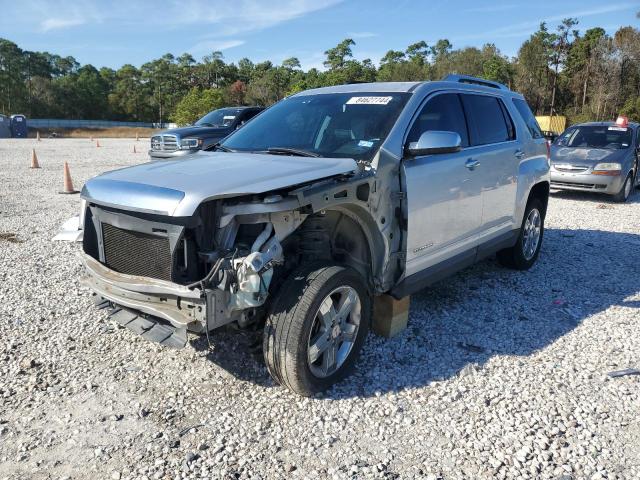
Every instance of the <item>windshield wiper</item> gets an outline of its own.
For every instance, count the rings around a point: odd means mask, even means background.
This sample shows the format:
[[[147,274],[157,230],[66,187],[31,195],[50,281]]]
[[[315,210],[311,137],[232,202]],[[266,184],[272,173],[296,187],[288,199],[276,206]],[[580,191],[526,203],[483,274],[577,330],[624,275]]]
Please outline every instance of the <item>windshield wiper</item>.
[[[300,149],[283,147],[271,147],[266,150],[266,153],[280,155],[287,155],[287,154],[305,157],[321,157],[318,154],[304,150]]]
[[[225,152],[234,153],[237,151],[224,146],[219,142],[213,145],[212,145],[205,150],[210,151],[216,151],[216,150]]]

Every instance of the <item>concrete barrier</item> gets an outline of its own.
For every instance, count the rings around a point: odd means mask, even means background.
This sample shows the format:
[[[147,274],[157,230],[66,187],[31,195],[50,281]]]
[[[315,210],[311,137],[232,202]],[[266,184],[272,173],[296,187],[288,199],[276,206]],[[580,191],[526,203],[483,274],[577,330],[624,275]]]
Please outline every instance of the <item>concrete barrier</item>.
[[[177,127],[175,123],[132,122],[100,120],[84,120],[62,119],[36,119],[28,118],[28,124],[29,128],[103,128],[126,127],[132,127],[158,129],[168,129]]]

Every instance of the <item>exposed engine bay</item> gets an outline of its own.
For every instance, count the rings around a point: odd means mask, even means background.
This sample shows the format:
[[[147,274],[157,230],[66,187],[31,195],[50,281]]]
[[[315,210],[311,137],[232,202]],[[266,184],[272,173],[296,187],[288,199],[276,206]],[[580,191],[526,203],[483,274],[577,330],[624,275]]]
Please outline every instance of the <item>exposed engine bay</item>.
[[[83,261],[90,275],[84,280],[100,300],[150,318],[160,318],[176,328],[185,328],[197,332],[205,332],[233,322],[242,328],[258,324],[263,320],[270,289],[301,263],[337,258],[361,271],[371,279],[371,241],[348,210],[339,211],[342,202],[367,204],[371,187],[368,179],[361,178],[357,183],[353,177],[339,181],[324,181],[320,191],[305,186],[296,192],[282,192],[211,200],[201,204],[191,217],[178,217],[125,210],[86,201],[83,217]],[[319,201],[330,206],[327,210],[319,208]]]

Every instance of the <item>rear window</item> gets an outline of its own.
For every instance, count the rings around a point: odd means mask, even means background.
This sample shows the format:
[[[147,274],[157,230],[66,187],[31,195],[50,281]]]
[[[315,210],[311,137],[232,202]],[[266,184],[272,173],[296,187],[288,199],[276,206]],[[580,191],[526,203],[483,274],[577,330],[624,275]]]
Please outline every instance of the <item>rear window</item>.
[[[469,126],[471,145],[483,145],[508,141],[514,139],[513,130],[510,119],[505,118],[504,107],[500,105],[500,100],[491,96],[463,94],[462,99]]]
[[[528,105],[525,100],[519,99],[512,99],[515,106],[526,125],[529,132],[533,138],[543,138],[542,132],[535,118]]]

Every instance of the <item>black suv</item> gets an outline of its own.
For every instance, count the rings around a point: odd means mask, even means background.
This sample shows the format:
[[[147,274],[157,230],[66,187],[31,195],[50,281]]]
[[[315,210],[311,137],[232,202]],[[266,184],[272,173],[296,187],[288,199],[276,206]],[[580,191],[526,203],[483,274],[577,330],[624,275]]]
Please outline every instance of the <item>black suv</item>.
[[[151,147],[148,153],[152,159],[162,159],[175,158],[191,154],[215,144],[234,131],[263,110],[263,107],[229,107],[212,111],[190,126],[168,130],[151,137]]]

